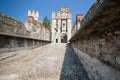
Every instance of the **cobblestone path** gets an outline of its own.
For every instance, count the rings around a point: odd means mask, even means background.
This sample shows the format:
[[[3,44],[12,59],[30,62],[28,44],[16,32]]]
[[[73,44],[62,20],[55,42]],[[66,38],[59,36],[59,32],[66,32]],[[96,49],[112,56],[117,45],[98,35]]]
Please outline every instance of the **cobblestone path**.
[[[35,49],[27,50],[20,51],[14,52],[5,53],[0,55],[0,80],[88,80],[87,74],[86,73],[78,59],[74,54],[74,52],[70,46],[65,44],[49,44]]]

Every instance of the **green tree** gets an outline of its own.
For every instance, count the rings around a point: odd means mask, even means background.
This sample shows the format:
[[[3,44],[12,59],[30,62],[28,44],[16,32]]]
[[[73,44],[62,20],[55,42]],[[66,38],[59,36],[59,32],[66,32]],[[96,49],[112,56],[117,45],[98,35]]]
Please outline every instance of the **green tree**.
[[[43,24],[46,28],[50,29],[51,26],[50,21],[46,16],[43,20]]]

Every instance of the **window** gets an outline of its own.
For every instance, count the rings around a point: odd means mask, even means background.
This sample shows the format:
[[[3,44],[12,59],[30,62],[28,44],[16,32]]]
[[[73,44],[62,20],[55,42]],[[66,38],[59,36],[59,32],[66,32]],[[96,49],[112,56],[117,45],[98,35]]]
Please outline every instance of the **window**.
[[[56,39],[56,43],[58,43],[58,39]]]
[[[63,23],[63,26],[65,26],[65,23]]]

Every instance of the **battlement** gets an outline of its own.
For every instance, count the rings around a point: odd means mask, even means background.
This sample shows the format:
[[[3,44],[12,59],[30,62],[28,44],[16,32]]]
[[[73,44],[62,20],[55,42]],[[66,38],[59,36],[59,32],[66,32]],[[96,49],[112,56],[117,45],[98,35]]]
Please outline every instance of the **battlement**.
[[[65,8],[61,7],[60,10],[60,12],[66,12],[71,13],[71,12],[70,8]]]
[[[65,8],[61,7],[59,11],[53,11],[52,14],[52,19],[67,18],[72,18],[72,13],[70,9],[71,8]]]
[[[39,12],[38,11],[28,10],[28,16],[32,16],[34,19],[38,21],[39,19]]]

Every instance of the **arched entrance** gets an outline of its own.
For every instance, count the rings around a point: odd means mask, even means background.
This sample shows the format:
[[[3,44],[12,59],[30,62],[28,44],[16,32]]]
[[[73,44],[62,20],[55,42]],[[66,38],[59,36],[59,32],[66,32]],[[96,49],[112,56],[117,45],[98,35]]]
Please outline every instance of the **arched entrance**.
[[[61,37],[61,43],[67,43],[67,37],[66,33],[63,33]]]

